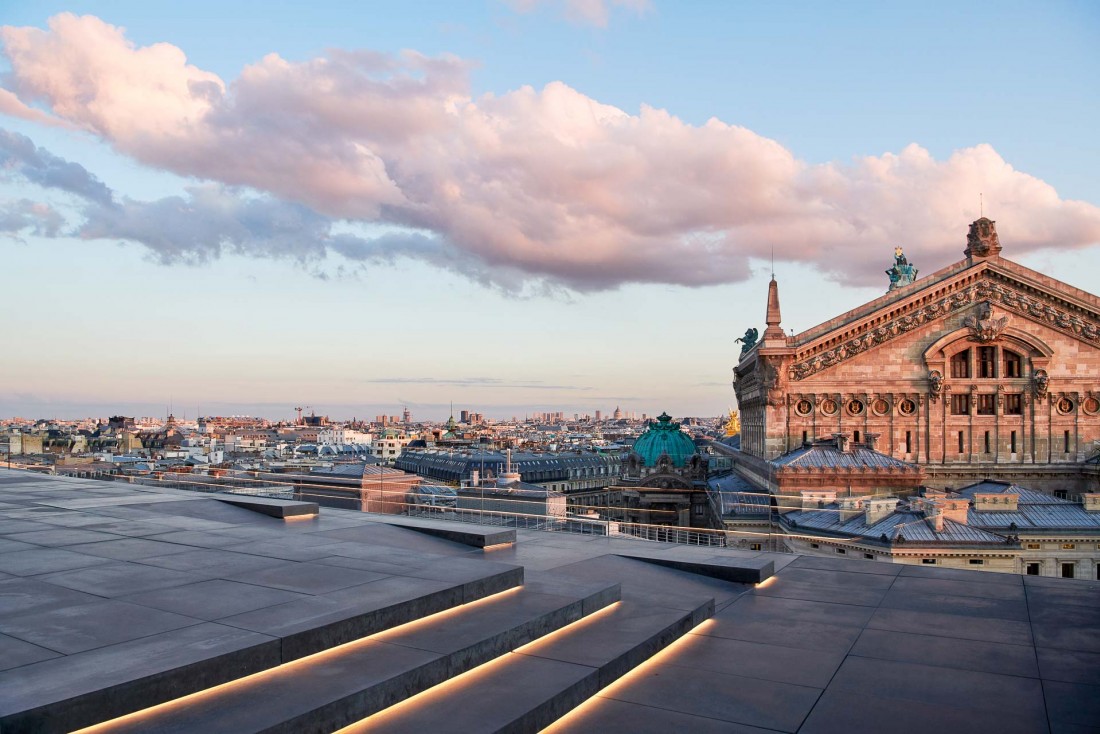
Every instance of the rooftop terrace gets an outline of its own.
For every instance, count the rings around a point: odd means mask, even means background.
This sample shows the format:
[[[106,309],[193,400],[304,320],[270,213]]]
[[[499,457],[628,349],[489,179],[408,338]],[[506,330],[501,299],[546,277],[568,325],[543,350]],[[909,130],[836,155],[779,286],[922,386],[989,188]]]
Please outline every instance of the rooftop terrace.
[[[95,725],[95,731],[391,731],[720,732],[990,731],[995,733],[1093,731],[1100,720],[1100,583],[661,544],[603,536],[577,536],[353,512],[238,497],[236,506],[207,494],[0,470],[0,731],[55,732]]]

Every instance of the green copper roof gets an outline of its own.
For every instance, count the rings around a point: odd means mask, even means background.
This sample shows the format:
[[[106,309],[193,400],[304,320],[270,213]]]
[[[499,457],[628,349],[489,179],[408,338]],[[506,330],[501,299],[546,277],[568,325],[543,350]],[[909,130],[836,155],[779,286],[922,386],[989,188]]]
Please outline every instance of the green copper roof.
[[[663,413],[658,418],[656,423],[650,423],[648,429],[634,442],[633,449],[640,456],[647,467],[655,466],[661,455],[667,453],[676,467],[683,467],[690,457],[696,453],[696,448],[691,438],[680,430],[680,423],[674,423],[669,415]]]

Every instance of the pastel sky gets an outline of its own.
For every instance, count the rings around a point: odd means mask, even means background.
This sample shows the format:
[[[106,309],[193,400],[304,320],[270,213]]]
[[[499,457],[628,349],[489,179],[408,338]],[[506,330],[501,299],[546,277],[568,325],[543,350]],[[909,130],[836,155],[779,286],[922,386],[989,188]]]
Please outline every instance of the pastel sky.
[[[451,403],[503,419],[544,410],[718,415],[734,403],[730,377],[744,329],[762,324],[773,252],[786,329],[802,330],[882,293],[895,244],[926,274],[961,258],[967,224],[983,212],[997,221],[1005,256],[1095,293],[1100,272],[1100,5],[1093,3],[668,2],[661,0],[493,0],[462,2],[193,2],[7,0],[0,16],[0,286],[6,308],[0,343],[0,417],[126,414],[255,414],[287,419],[300,404],[340,419],[411,410],[415,418],[445,418]]]

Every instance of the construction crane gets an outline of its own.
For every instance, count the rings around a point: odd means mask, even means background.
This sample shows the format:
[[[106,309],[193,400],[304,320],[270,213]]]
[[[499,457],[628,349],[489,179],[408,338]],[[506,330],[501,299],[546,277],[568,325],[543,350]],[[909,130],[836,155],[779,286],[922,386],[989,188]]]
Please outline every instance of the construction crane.
[[[297,424],[301,425],[302,421],[302,413],[304,408],[300,406],[294,408],[297,414]]]

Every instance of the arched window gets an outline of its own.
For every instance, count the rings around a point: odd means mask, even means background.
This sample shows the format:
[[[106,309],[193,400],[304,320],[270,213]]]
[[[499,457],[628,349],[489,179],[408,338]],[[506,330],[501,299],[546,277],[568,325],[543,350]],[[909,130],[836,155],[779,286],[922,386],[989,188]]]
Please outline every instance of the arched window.
[[[1018,378],[1022,376],[1022,359],[1019,354],[1008,350],[1003,350],[1004,366],[1003,376],[1006,378]]]
[[[970,350],[966,349],[958,353],[951,358],[951,378],[970,378]]]
[[[995,369],[996,363],[996,347],[978,347],[978,377],[983,378],[992,378],[996,377]]]

